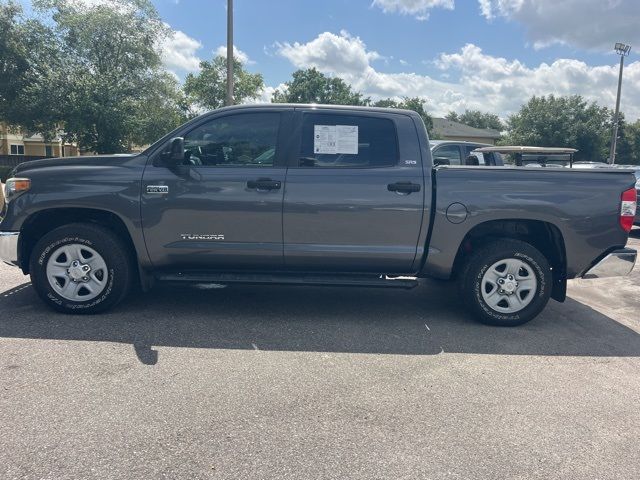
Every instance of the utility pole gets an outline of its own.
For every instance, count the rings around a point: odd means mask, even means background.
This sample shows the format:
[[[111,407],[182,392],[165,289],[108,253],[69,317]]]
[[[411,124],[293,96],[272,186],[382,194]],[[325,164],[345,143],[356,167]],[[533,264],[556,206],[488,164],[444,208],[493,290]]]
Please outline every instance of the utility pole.
[[[233,54],[233,0],[227,0],[227,86],[226,105],[229,106],[234,104],[233,96],[234,91],[233,70],[234,59]]]
[[[630,53],[631,46],[620,43],[616,43],[614,48],[616,52],[620,57],[619,77],[618,81],[617,96],[613,124],[611,143],[609,159],[610,165],[615,163],[616,148],[618,132],[619,116],[623,70],[624,64],[624,57]]]

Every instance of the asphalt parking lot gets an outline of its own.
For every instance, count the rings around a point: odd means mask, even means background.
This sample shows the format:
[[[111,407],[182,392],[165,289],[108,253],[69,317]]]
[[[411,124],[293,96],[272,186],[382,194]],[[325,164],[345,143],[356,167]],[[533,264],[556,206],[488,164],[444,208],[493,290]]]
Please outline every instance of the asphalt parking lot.
[[[566,304],[551,303],[539,318],[521,328],[503,329],[478,325],[468,317],[451,286],[437,282],[409,291],[358,289],[238,286],[222,289],[160,287],[148,294],[133,296],[113,313],[90,317],[55,315],[39,302],[27,279],[14,269],[0,266],[0,479],[133,478],[388,478],[631,479],[640,477],[640,267],[629,278],[572,281]],[[640,249],[640,229],[629,242]]]

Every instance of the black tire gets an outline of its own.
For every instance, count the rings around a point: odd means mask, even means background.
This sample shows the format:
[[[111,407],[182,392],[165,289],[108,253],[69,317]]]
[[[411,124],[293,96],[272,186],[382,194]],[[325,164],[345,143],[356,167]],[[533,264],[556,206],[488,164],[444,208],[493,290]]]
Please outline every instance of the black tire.
[[[59,312],[74,314],[92,314],[102,312],[114,306],[122,300],[130,290],[133,274],[131,255],[120,239],[109,229],[96,225],[84,223],[67,224],[48,233],[39,240],[32,251],[30,259],[30,274],[32,283],[40,298],[50,307]],[[46,270],[49,259],[61,246],[77,244],[91,248],[102,257],[106,265],[107,276],[105,285],[97,296],[87,301],[74,301],[63,297],[54,289],[48,279]]]
[[[508,239],[494,241],[480,248],[470,256],[459,280],[463,299],[466,305],[481,323],[497,326],[518,326],[530,321],[538,315],[545,307],[549,301],[552,284],[552,272],[549,264],[544,255],[531,245],[523,241]],[[525,263],[535,275],[537,283],[535,291],[531,292],[532,298],[529,304],[517,312],[509,313],[498,311],[490,306],[484,299],[482,293],[482,279],[489,268],[497,262],[506,259],[515,259]]]

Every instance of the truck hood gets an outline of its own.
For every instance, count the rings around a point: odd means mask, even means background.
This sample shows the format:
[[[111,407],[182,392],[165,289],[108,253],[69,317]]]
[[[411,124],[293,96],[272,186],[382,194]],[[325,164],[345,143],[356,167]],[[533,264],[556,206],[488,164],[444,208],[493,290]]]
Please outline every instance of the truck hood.
[[[126,163],[139,155],[129,154],[117,154],[113,155],[83,156],[70,157],[50,158],[30,161],[22,163],[17,166],[14,171],[14,175],[25,171],[49,167],[82,166],[112,166]]]

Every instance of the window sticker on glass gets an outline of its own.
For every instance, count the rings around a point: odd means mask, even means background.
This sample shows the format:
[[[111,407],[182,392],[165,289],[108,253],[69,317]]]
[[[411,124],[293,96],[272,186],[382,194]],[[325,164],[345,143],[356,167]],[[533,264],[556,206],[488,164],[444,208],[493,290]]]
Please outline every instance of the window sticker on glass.
[[[337,153],[344,154],[358,154],[358,126],[348,125],[337,125],[336,128],[337,137],[336,142]]]
[[[323,154],[337,154],[336,135],[336,126],[324,125],[314,125],[314,153]]]
[[[358,154],[358,126],[350,125],[314,125],[314,153],[319,154]]]

